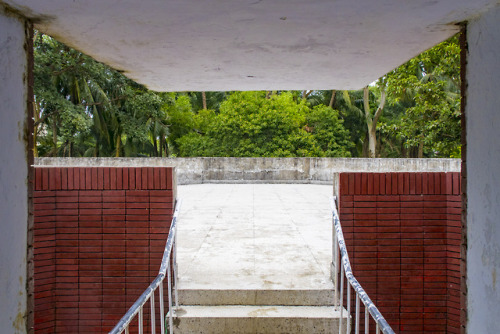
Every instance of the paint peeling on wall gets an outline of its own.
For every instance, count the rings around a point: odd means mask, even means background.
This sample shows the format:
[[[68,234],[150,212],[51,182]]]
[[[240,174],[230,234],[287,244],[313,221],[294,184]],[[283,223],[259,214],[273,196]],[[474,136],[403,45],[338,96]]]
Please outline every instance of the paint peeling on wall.
[[[25,311],[21,301],[23,298],[24,294],[24,290],[19,290],[18,293],[19,297],[19,301],[17,307],[17,314],[15,318],[12,323],[12,326],[15,331],[14,334],[21,333],[25,333]],[[19,276],[19,285],[20,287],[24,287],[24,280],[22,276]]]

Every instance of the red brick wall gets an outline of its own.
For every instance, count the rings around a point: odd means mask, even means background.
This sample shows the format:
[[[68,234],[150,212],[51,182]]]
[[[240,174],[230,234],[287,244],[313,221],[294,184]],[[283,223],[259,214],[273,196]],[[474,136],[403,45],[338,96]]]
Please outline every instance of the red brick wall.
[[[89,333],[108,332],[141,294],[158,273],[172,215],[175,196],[174,169],[164,167],[116,168],[95,167],[91,168],[75,168],[35,167],[34,207],[35,325],[35,333]]]
[[[405,333],[460,333],[460,253],[461,231],[461,191],[460,173],[341,173],[340,177],[339,202],[340,208],[339,213],[354,274],[385,317],[396,332]]]

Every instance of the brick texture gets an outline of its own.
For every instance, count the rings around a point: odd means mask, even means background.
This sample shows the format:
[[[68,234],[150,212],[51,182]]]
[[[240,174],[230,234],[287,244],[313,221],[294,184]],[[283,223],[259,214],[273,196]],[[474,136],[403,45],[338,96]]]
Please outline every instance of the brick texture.
[[[157,275],[172,217],[175,194],[174,169],[165,167],[115,168],[98,167],[86,168],[70,168],[36,167],[34,182],[34,272],[35,307],[34,324],[36,333],[106,333],[110,330]],[[149,312],[144,312],[144,321],[149,320]]]
[[[460,173],[340,173],[339,213],[354,274],[395,331],[399,333],[460,333],[460,255],[461,233],[461,188]]]

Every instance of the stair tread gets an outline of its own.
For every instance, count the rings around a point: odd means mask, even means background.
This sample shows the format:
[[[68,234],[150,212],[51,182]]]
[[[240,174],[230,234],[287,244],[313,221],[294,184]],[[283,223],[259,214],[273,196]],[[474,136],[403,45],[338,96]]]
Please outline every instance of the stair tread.
[[[290,291],[332,291],[334,288],[269,288],[265,289],[261,288],[220,288],[216,287],[212,288],[211,287],[197,288],[198,287],[191,288],[187,288],[179,286],[178,291],[264,291],[262,292],[269,291],[281,291],[285,292]]]
[[[340,312],[338,307],[328,306],[277,306],[247,305],[220,305],[212,306],[182,305],[175,311],[174,316],[177,318],[309,318],[307,319],[317,318],[321,319],[326,318],[340,318]],[[343,318],[347,318],[347,313],[344,309]]]

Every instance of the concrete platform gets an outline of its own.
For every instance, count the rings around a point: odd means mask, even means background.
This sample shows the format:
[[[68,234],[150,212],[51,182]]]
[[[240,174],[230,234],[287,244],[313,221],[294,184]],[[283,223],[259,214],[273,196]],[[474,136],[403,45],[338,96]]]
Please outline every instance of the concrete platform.
[[[178,186],[178,196],[183,199],[178,228],[179,307],[174,314],[174,333],[330,333],[337,330],[341,320],[338,308],[334,307],[333,284],[330,280],[330,269],[332,242],[331,214],[328,201],[334,188],[330,185],[264,184],[203,184]],[[346,311],[342,321],[348,321]]]
[[[329,276],[332,244],[329,199],[333,190],[330,185],[264,184],[204,184],[178,186],[178,196],[183,199],[178,228],[178,250],[179,284],[181,305],[185,296],[187,304],[195,304],[188,291],[204,291],[205,298],[212,298],[211,305],[228,304],[222,300],[217,302],[210,296],[210,290],[226,290],[226,294],[238,294],[243,305],[256,296],[255,291],[267,290],[271,293],[286,290],[296,290],[290,294],[295,300],[302,290],[321,291],[331,291],[333,286]],[[331,295],[322,294],[317,301],[303,300],[303,305],[324,305]],[[287,305],[286,300],[281,296],[280,304]],[[265,304],[270,304],[265,299],[261,294],[261,300]],[[220,298],[227,300],[223,295],[219,294]]]

